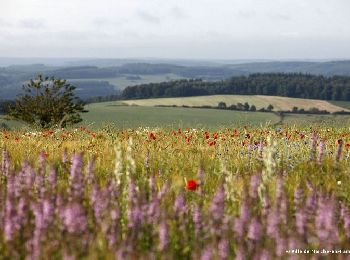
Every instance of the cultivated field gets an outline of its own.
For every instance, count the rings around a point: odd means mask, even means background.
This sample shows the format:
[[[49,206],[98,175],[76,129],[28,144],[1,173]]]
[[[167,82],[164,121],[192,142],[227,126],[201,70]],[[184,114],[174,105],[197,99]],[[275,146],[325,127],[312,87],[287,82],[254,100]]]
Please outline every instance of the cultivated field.
[[[32,258],[69,259],[279,259],[297,255],[291,251],[299,248],[313,250],[347,250],[350,245],[350,200],[349,157],[350,137],[348,128],[337,128],[329,125],[324,127],[243,127],[208,129],[190,129],[138,128],[120,131],[110,126],[96,131],[83,127],[69,130],[55,129],[43,131],[0,131],[0,146],[3,150],[0,166],[0,255],[6,259]],[[344,254],[319,253],[328,258],[338,256],[340,260]]]
[[[266,108],[270,104],[274,105],[274,111],[283,110],[291,110],[295,106],[307,110],[314,107],[320,110],[326,110],[330,112],[334,112],[344,110],[348,110],[340,106],[335,105],[327,101],[319,100],[306,99],[282,97],[274,96],[252,95],[212,95],[210,96],[182,97],[176,98],[163,98],[149,99],[131,100],[123,101],[123,103],[130,105],[148,106],[165,105],[175,105],[180,106],[184,105],[191,106],[201,106],[206,105],[213,106],[217,106],[219,102],[223,101],[228,106],[239,103],[243,103],[247,102],[251,105],[255,105],[257,109]]]
[[[184,127],[188,127],[192,128],[201,127],[215,128],[220,127],[235,127],[239,125],[250,125],[254,126],[267,125],[274,125],[280,122],[280,117],[272,113],[232,111],[209,109],[177,108],[167,107],[152,107],[130,106],[117,105],[115,102],[105,102],[101,103],[90,104],[85,107],[90,111],[82,116],[84,120],[80,125],[89,125],[96,130],[105,125],[112,124],[120,129],[132,128],[144,126],[173,128]],[[339,126],[350,125],[350,116],[346,115],[315,115],[287,114],[283,120],[283,124],[304,126],[307,125],[328,125]],[[4,123],[13,128],[22,128],[24,125],[18,122],[5,120],[0,115],[0,123]]]

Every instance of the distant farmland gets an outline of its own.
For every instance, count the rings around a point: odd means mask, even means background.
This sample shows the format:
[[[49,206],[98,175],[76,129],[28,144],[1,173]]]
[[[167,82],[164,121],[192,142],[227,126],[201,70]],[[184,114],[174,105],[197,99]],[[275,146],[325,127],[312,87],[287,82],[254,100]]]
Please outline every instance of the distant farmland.
[[[243,103],[247,102],[251,105],[255,105],[257,109],[266,108],[269,104],[273,105],[275,111],[281,110],[283,111],[292,110],[294,106],[307,110],[313,107],[322,110],[326,110],[330,112],[334,112],[344,110],[348,111],[346,108],[327,101],[320,100],[293,98],[273,96],[253,95],[211,95],[209,96],[181,97],[173,98],[157,98],[151,99],[129,100],[123,101],[121,102],[128,105],[149,106],[170,105],[183,106],[202,106],[206,105],[211,106],[217,106],[219,102],[225,102],[227,106],[239,103]]]
[[[280,117],[272,113],[232,111],[213,109],[201,109],[176,107],[178,108],[168,107],[134,106],[124,106],[115,102],[92,103],[86,106],[88,113],[83,114],[84,121],[80,125],[90,125],[93,129],[98,129],[103,126],[108,124],[112,124],[121,129],[130,128],[135,128],[143,126],[155,127],[176,128],[180,127],[197,128],[238,127],[244,125],[253,125],[257,126],[269,124],[275,124],[280,121]],[[346,115],[316,115],[288,114],[284,119],[283,123],[290,125],[322,125],[326,124],[334,126],[342,126],[350,123],[350,116]],[[0,124],[4,123],[13,128],[19,128],[25,125],[17,122],[4,120],[0,115]]]
[[[108,82],[115,87],[115,90],[122,90],[127,87],[130,86],[153,83],[158,83],[173,80],[185,79],[184,78],[175,74],[166,74],[144,75],[135,75],[131,74],[129,75],[122,75],[118,77],[110,78],[94,78],[88,79],[84,78],[70,79],[68,80],[73,84],[75,83],[73,82],[95,81],[106,81]]]

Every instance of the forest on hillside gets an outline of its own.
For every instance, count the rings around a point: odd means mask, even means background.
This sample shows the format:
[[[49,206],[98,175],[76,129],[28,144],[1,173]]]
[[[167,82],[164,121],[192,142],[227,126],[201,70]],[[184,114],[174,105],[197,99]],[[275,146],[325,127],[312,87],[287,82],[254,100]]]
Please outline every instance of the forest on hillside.
[[[263,74],[259,73],[245,76],[232,77],[226,80],[214,81],[207,81],[200,79],[184,80],[180,80],[158,83],[144,84],[125,88],[121,96],[124,99],[134,99],[164,97],[180,97],[206,95],[226,94],[249,95],[268,95],[311,99],[330,100],[337,100],[350,101],[350,77],[346,76],[336,76],[328,77],[320,75],[319,76],[299,73],[269,73]]]

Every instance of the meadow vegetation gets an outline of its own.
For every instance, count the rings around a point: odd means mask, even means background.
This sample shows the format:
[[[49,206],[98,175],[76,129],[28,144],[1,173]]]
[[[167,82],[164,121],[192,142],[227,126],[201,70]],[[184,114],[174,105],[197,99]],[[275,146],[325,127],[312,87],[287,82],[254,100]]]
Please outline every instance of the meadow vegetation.
[[[0,250],[5,258],[37,258],[50,255],[51,259],[67,258],[104,259],[124,258],[135,259],[148,258],[171,259],[243,259],[247,258],[268,259],[292,256],[291,250],[300,248],[314,250],[336,250],[349,248],[350,230],[350,198],[349,159],[350,139],[348,127],[321,126],[307,127],[285,126],[281,127],[253,126],[210,129],[197,129],[137,128],[119,130],[110,125],[95,131],[86,127],[38,131],[30,130],[0,131],[0,146],[3,150],[0,171],[0,212],[2,221],[0,225]]]

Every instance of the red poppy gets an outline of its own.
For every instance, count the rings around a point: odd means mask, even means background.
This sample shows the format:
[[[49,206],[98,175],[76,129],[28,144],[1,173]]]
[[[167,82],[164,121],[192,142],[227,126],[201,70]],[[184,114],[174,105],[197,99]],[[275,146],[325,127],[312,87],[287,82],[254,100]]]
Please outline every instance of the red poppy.
[[[91,133],[91,135],[94,139],[96,137],[96,133],[92,132],[94,133]]]
[[[156,137],[154,133],[152,131],[149,136],[151,140],[156,140]]]
[[[214,146],[216,143],[216,141],[210,141],[208,142],[209,146]]]
[[[199,185],[198,184],[195,180],[190,180],[187,182],[187,186],[186,186],[188,190],[195,190],[197,189]]]

